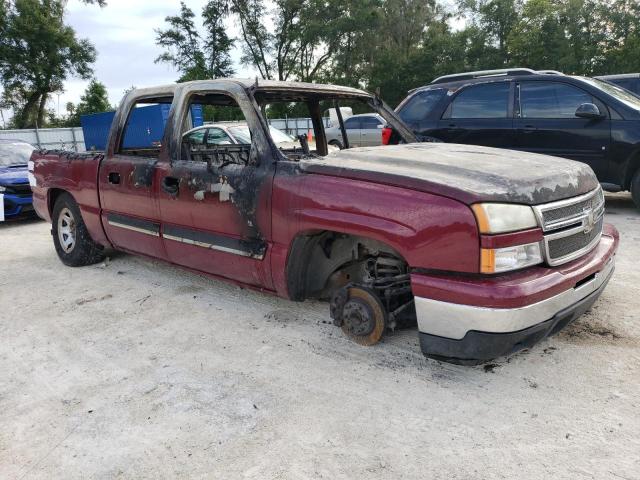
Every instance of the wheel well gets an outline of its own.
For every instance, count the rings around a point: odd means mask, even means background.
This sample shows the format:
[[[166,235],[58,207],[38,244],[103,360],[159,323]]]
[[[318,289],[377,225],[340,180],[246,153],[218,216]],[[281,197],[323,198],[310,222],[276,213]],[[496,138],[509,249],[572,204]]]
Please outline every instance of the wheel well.
[[[57,200],[62,194],[67,193],[66,191],[62,189],[53,188],[49,190],[48,195],[48,209],[50,216],[52,215],[54,206]]]
[[[291,299],[301,301],[308,298],[329,298],[334,290],[350,283],[354,283],[371,286],[376,280],[371,271],[379,272],[378,263],[383,262],[386,273],[397,275],[406,275],[408,280],[408,265],[401,255],[391,247],[381,242],[364,237],[329,231],[322,231],[309,234],[300,234],[293,240],[289,253],[286,270],[288,291]]]

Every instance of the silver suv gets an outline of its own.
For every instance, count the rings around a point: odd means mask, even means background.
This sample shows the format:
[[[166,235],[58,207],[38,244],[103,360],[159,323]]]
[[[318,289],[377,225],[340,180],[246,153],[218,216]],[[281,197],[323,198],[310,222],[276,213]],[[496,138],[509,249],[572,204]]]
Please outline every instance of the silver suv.
[[[360,114],[354,115],[344,120],[344,124],[348,139],[349,147],[372,146],[382,145],[382,129],[387,125],[382,117],[376,114]],[[343,135],[338,124],[325,130],[328,144],[333,145],[341,149],[344,147]]]

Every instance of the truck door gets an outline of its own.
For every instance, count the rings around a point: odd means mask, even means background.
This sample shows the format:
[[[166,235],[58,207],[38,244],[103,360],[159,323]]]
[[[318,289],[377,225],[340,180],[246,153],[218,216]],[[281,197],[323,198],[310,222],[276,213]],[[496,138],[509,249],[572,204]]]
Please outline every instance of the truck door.
[[[239,87],[236,93],[195,92],[184,86],[186,103],[197,97],[197,102],[215,109],[216,115],[222,116],[225,108],[229,109],[223,118],[237,117],[248,122],[252,137],[252,144],[232,144],[228,142],[207,142],[194,148],[185,133],[190,127],[186,114],[187,108],[175,109],[169,117],[174,126],[173,145],[169,160],[158,163],[155,180],[159,187],[158,195],[162,226],[162,236],[167,257],[171,262],[200,271],[268,289],[272,287],[269,257],[269,247],[271,219],[271,188],[274,171],[274,159],[261,124],[251,103],[246,102],[246,93]],[[245,100],[238,103],[239,96]]]
[[[610,145],[610,121],[606,107],[590,94],[576,86],[554,81],[528,81],[519,83],[519,113],[516,123],[518,134],[518,149],[536,153],[558,156],[588,163],[599,178],[604,178],[607,173],[608,158]],[[586,103],[595,104],[604,115],[600,118],[579,118],[576,114],[577,107]]]
[[[160,237],[160,217],[156,198],[158,185],[154,182],[154,170],[160,155],[161,147],[158,139],[162,138],[164,126],[162,118],[150,118],[141,120],[139,115],[134,115],[136,108],[146,106],[149,102],[171,104],[172,96],[161,99],[124,101],[114,120],[107,150],[100,166],[98,183],[103,225],[107,236],[112,244],[120,249],[160,258],[165,257],[162,241]],[[160,113],[161,109],[146,109]]]

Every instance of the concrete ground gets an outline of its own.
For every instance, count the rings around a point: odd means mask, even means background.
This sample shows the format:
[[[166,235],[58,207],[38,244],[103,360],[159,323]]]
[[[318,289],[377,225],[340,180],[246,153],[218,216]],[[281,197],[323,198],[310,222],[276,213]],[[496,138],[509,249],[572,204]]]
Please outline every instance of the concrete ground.
[[[327,305],[318,303],[297,304],[182,271],[178,268],[128,255],[117,255],[105,264],[75,269],[64,267],[55,256],[48,225],[40,221],[0,225],[0,479],[151,478],[290,479],[640,479],[640,215],[627,195],[608,195],[607,219],[620,229],[621,241],[616,274],[594,309],[558,335],[525,352],[481,367],[461,367],[422,358],[413,329],[397,332],[375,347],[363,348],[349,342],[330,322]]]

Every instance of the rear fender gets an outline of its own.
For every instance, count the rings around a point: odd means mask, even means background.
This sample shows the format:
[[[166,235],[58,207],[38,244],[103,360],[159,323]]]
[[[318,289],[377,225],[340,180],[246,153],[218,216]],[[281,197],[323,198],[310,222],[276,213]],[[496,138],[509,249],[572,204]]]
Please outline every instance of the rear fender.
[[[102,226],[98,193],[98,172],[102,154],[78,154],[71,152],[44,152],[35,152],[32,157],[34,164],[34,180],[35,186],[32,186],[34,202],[34,207],[40,216],[48,221],[52,221],[51,217],[55,202],[61,193],[65,192],[71,195],[78,205],[90,235],[95,242],[105,247],[112,247],[107,239]]]

